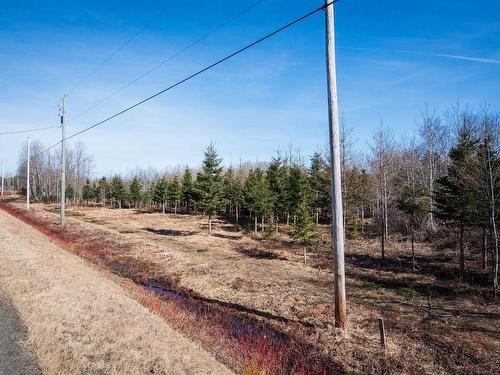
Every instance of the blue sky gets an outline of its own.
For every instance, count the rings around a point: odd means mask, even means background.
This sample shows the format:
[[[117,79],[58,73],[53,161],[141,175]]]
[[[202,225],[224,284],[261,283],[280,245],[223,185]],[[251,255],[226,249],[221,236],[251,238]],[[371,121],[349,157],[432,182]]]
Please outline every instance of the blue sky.
[[[169,85],[278,27],[320,5],[323,0],[200,1],[195,3],[186,1],[20,1],[2,3],[0,25],[0,132],[57,124],[57,107],[63,95],[122,44],[136,34],[141,33],[68,95],[68,135],[76,132]],[[274,38],[140,107],[71,141],[82,141],[95,159],[96,174],[130,170],[137,166],[162,168],[184,164],[198,166],[204,146],[213,139],[226,162],[268,160],[277,149],[287,149],[291,145],[305,156],[327,145],[327,121],[323,13],[318,13]],[[476,107],[486,101],[494,110],[500,108],[500,2],[492,0],[418,1],[366,1],[340,0],[336,5],[337,56],[340,108],[347,126],[353,129],[358,149],[363,150],[380,121],[402,135],[412,133],[425,103],[442,111],[458,100]],[[223,23],[227,24],[146,77],[82,116],[71,119],[135,78]],[[25,135],[0,136],[0,158],[5,160],[7,170],[14,169]],[[48,145],[58,142],[59,129],[53,129],[30,135]],[[247,7],[252,7],[235,19]]]

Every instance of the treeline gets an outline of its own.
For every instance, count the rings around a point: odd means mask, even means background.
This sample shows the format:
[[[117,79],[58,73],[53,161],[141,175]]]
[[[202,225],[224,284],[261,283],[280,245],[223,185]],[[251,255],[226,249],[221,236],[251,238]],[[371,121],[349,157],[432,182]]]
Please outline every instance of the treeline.
[[[266,167],[251,167],[245,166],[224,168],[213,143],[206,148],[201,169],[196,172],[187,167],[183,173],[166,177],[154,177],[147,179],[136,176],[128,180],[116,175],[111,178],[103,177],[95,181],[88,179],[82,189],[82,199],[87,204],[110,205],[117,208],[152,208],[161,212],[182,213],[206,213],[209,217],[209,230],[213,215],[222,215],[236,223],[251,218],[255,232],[265,230],[266,226],[272,226],[277,232],[280,225],[296,224],[302,208],[306,207],[308,213],[317,223],[330,221],[329,200],[329,177],[328,164],[320,153],[312,155],[310,169],[292,160],[294,159],[277,154]]]
[[[427,109],[423,111],[416,134],[397,140],[393,132],[381,125],[374,133],[366,154],[356,152],[351,133],[343,129],[341,143],[343,202],[346,236],[353,238],[360,236],[372,236],[380,239],[381,259],[385,259],[385,249],[388,239],[397,237],[408,238],[411,243],[413,268],[415,266],[414,241],[444,238],[456,241],[460,266],[459,275],[462,280],[466,272],[465,255],[477,254],[482,268],[491,270],[493,289],[497,291],[498,267],[499,155],[499,114],[487,109],[473,110],[456,105],[442,114]],[[72,157],[67,168],[74,172],[68,183],[66,196],[77,204],[110,205],[117,208],[130,207],[151,209],[178,214],[202,213],[208,216],[209,235],[212,231],[212,218],[217,214],[234,223],[250,226],[256,232],[261,231],[265,234],[278,233],[284,226],[300,243],[309,244],[314,237],[314,225],[331,223],[329,159],[317,151],[306,163],[297,155],[277,153],[269,163],[225,168],[214,146],[210,144],[205,151],[203,162],[199,170],[186,169],[177,173],[159,174],[153,171],[138,171],[127,179],[118,175],[93,180],[89,178],[82,179],[82,172],[90,172],[90,159],[80,152],[80,157]],[[44,178],[34,177],[33,194],[52,201],[57,195],[57,157],[34,166]]]
[[[30,145],[30,198],[35,202],[53,203],[59,201],[60,190],[61,152],[58,148],[51,152],[42,152],[46,149],[43,144],[37,141],[32,141]],[[66,146],[66,175],[67,187],[66,189],[68,201],[77,204],[82,200],[83,194],[83,187],[92,174],[93,166],[93,157],[87,154],[85,147],[82,143],[76,143],[75,146]],[[27,159],[28,155],[26,142],[20,150],[16,177],[12,176],[6,179],[6,183],[9,188],[25,195],[27,184]]]

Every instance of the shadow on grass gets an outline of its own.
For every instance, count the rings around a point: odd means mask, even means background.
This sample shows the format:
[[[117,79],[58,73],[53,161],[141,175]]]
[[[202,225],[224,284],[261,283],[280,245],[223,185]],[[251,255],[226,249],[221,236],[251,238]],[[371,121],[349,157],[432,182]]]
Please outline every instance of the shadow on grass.
[[[239,253],[252,258],[261,259],[266,259],[270,260],[274,259],[281,260],[286,260],[286,258],[282,257],[280,254],[267,250],[256,248],[250,248],[238,247],[234,250]]]
[[[148,232],[163,236],[189,236],[197,234],[197,232],[195,231],[185,231],[170,229],[156,229],[147,227],[142,229]]]
[[[219,233],[213,233],[212,236],[215,237],[224,239],[233,240],[240,240],[242,238],[241,236],[227,235]]]
[[[459,281],[458,269],[447,265],[448,264],[453,264],[454,258],[448,256],[416,257],[415,260],[418,267],[418,271],[412,271],[411,266],[411,256],[401,256],[397,259],[391,258],[387,258],[383,261],[378,257],[362,254],[348,254],[346,257],[346,262],[358,268],[374,270],[388,271],[397,274],[412,274],[433,276],[441,282],[449,283]],[[474,285],[485,287],[490,285],[489,275],[484,272],[468,269],[464,276],[464,281]]]

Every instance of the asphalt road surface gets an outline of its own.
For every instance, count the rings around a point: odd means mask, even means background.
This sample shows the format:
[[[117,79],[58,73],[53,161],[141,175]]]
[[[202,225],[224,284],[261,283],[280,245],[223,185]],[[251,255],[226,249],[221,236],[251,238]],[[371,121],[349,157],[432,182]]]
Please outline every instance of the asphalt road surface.
[[[32,354],[22,343],[26,336],[26,327],[24,327],[15,310],[7,299],[2,295],[0,290],[0,375],[37,375],[41,373]]]

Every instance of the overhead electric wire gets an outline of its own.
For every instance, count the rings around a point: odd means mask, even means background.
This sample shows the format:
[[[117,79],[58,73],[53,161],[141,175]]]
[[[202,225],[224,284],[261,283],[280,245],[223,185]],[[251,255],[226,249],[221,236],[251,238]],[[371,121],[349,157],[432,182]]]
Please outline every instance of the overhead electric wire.
[[[73,121],[78,118],[89,112],[123,91],[137,82],[155,71],[178,56],[201,42],[214,33],[218,31],[251,10],[264,0],[257,0],[249,6],[245,8],[229,19],[220,24],[190,43],[177,51],[173,54],[150,69],[135,78],[126,84],[110,94],[106,96],[90,107],[69,119],[69,122]]]
[[[169,5],[164,8],[151,19],[148,23],[148,25],[144,26],[140,29],[122,44],[116,49],[107,57],[93,68],[92,68],[90,72],[81,79],[72,87],[68,90],[68,94],[73,91],[86,80],[94,73],[110,60],[119,52],[123,49],[129,44],[136,38],[145,31],[147,27],[158,19],[169,9],[172,4],[170,1]],[[53,127],[48,127],[36,129],[31,129],[19,131],[8,132],[4,132],[0,133],[2,135],[24,133],[53,128],[59,127],[61,126],[51,126]],[[45,119],[50,115],[50,111],[44,118]]]
[[[168,5],[164,8],[144,26],[140,29],[122,44],[109,55],[102,61],[96,65],[81,79],[72,87],[66,93],[69,94],[72,92],[85,81],[110,60],[119,52],[123,49],[141,34],[146,30],[149,25],[159,19],[170,7],[172,1],[170,1]]]
[[[107,122],[145,103],[174,88],[192,79],[205,72],[230,59],[236,56],[260,43],[287,29],[322,10],[339,0],[333,0],[323,5],[292,21],[270,33],[245,46],[230,54],[203,68],[181,80],[130,106],[100,121],[77,132],[54,144],[40,153],[41,154],[48,151],[65,141],[75,137],[90,130]]]
[[[47,127],[38,128],[22,130],[3,132],[0,132],[0,135],[4,135],[15,134],[25,133],[39,131],[55,128],[59,128],[61,126],[51,126]]]

